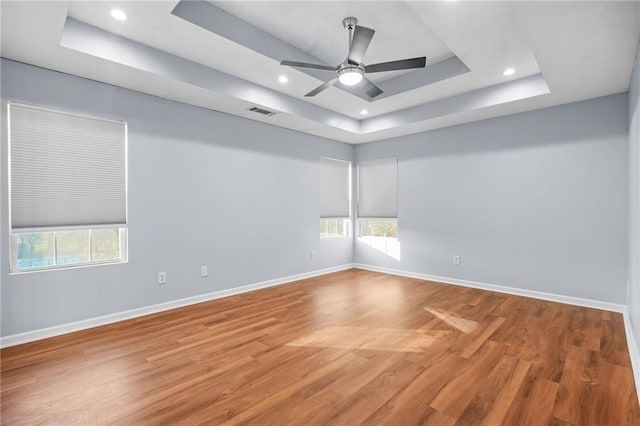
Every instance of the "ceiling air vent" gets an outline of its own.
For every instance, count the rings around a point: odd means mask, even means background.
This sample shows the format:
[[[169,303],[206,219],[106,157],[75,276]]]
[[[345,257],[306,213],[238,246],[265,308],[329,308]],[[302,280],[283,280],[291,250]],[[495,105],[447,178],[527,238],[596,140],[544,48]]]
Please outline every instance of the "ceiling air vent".
[[[257,107],[252,107],[248,109],[250,111],[264,115],[268,116],[272,116],[275,115],[275,112],[264,109]]]

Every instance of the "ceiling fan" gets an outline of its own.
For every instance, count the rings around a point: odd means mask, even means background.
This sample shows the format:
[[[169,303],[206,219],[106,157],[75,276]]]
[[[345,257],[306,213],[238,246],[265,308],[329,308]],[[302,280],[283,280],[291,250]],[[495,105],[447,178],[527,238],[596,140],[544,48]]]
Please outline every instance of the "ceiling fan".
[[[347,86],[353,86],[361,84],[369,97],[373,98],[383,93],[382,90],[365,77],[365,73],[372,73],[425,67],[427,57],[420,57],[367,65],[363,64],[363,58],[375,32],[373,29],[357,25],[357,18],[349,17],[343,19],[343,25],[349,34],[349,54],[345,61],[335,67],[325,65],[285,60],[281,61],[281,65],[304,68],[311,68],[336,72],[334,77],[305,95],[307,97],[312,97],[339,82]]]

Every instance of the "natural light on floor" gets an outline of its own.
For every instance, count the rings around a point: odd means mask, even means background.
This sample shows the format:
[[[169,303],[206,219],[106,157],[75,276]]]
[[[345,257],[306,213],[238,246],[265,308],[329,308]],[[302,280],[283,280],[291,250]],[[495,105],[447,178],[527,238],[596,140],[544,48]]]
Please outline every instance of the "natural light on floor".
[[[449,325],[466,334],[473,332],[479,324],[475,321],[463,318],[453,313],[448,312],[433,308],[425,307],[424,309],[442,321]]]
[[[448,333],[447,331],[429,332],[411,329],[381,328],[353,327],[328,327],[299,338],[287,344],[287,346],[304,347],[319,347],[347,349],[360,349],[403,352],[421,352],[431,345],[442,335]]]

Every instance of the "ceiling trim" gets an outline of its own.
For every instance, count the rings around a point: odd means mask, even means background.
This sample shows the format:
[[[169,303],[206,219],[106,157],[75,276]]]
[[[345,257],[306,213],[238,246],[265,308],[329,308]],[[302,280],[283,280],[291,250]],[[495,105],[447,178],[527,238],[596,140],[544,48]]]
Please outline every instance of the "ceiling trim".
[[[532,76],[485,88],[438,100],[417,106],[396,111],[374,118],[362,121],[361,133],[366,134],[439,118],[454,114],[458,114],[543,95],[549,94],[550,90],[542,74]]]
[[[67,16],[60,41],[60,46],[124,65],[183,82],[208,90],[234,97],[245,101],[252,106],[257,106],[283,113],[296,115],[333,127],[353,133],[359,133],[360,129],[359,121],[298,99],[179,57],[142,44],[71,18]]]
[[[247,102],[249,106],[257,106],[282,113],[298,116],[357,135],[364,135],[405,125],[418,123],[445,116],[489,107],[518,100],[549,93],[549,89],[542,75],[536,75],[389,113],[363,120],[357,120],[281,93],[125,38],[69,17],[67,17],[60,41],[60,46],[140,70],[193,85],[212,92],[224,94]]]

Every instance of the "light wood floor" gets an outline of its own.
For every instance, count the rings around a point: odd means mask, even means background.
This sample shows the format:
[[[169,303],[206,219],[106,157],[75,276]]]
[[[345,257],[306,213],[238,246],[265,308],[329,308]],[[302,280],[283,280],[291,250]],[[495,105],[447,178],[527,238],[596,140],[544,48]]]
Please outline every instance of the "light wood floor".
[[[478,425],[639,425],[640,415],[624,333],[623,320],[619,314],[357,270],[351,270],[1,350],[1,412],[3,424],[240,424],[263,425],[283,424]]]

